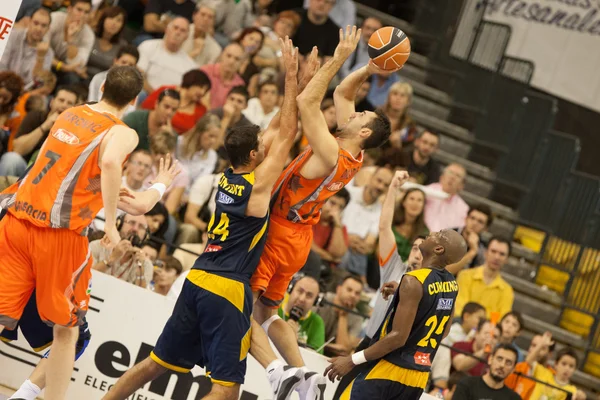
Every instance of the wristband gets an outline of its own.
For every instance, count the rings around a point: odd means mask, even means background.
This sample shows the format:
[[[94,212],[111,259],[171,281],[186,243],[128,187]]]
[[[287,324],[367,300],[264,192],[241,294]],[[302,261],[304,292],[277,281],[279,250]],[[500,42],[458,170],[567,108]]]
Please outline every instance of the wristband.
[[[60,71],[63,65],[63,62],[61,61],[59,61],[56,66],[56,70],[59,71]]]
[[[166,191],[166,185],[162,183],[154,183],[148,190],[153,189],[155,190],[159,193],[161,200],[164,195]]]
[[[359,365],[367,362],[367,360],[364,354],[364,350],[357,353],[354,353],[351,358],[352,358],[352,362],[356,365]]]

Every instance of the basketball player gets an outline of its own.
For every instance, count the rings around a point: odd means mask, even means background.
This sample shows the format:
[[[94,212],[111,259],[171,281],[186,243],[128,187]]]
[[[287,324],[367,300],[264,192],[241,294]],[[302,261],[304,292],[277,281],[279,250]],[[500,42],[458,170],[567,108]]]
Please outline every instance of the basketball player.
[[[351,356],[333,358],[324,373],[332,381],[345,375],[356,365],[369,363],[366,369],[360,372],[356,378],[345,390],[339,400],[376,399],[391,399],[418,400],[427,384],[430,367],[440,343],[449,331],[454,312],[454,305],[458,291],[458,286],[454,277],[445,267],[460,260],[465,255],[467,248],[465,241],[460,234],[452,230],[443,230],[429,235],[420,245],[423,258],[421,269],[409,272],[404,275],[386,317],[366,350],[356,353]]]
[[[331,135],[320,107],[330,82],[355,49],[361,37],[361,31],[347,26],[346,31],[340,30],[340,41],[333,56],[317,73],[298,97],[298,104],[304,134],[310,145],[285,170],[276,184],[272,199],[272,211],[266,245],[258,267],[250,282],[256,299],[253,317],[267,333],[289,365],[296,367],[304,367],[305,375],[303,381],[298,388],[301,400],[320,397],[325,387],[325,378],[305,368],[292,328],[276,314],[292,278],[305,264],[312,245],[312,226],[319,221],[321,208],[325,201],[345,186],[362,166],[363,150],[380,146],[387,140],[390,134],[390,123],[386,116],[378,112],[355,113],[355,97],[363,82],[379,69],[372,63],[350,74],[336,89],[334,99],[339,129],[335,137]],[[261,365],[266,366],[272,385],[276,386],[279,381],[270,374],[283,364],[277,359],[267,360],[257,358]],[[253,343],[253,348],[262,348],[265,344]]]
[[[15,328],[32,293],[35,288],[39,315],[44,322],[53,326],[53,348],[49,355],[45,377],[47,383],[45,399],[64,399],[74,363],[78,329],[88,308],[92,260],[85,231],[103,206],[106,212],[107,230],[102,243],[111,250],[120,240],[116,225],[116,205],[128,212],[137,214],[146,212],[158,201],[179,170],[175,165],[171,166],[169,159],[162,163],[159,175],[152,187],[121,204],[119,200],[123,162],[138,143],[137,133],[124,125],[119,119],[127,105],[133,104],[143,85],[143,79],[136,67],[115,67],[108,72],[101,101],[93,106],[83,105],[66,110],[58,117],[40,151],[40,155],[22,180],[0,194],[0,207],[9,211],[0,224],[0,327]]]
[[[298,55],[288,37],[281,44],[286,73],[285,94],[279,121],[269,126],[268,131],[274,126],[280,126],[279,133],[274,136],[267,156],[260,128],[255,125],[233,128],[226,135],[224,144],[231,165],[219,182],[216,197],[216,208],[208,227],[208,241],[204,252],[196,261],[186,279],[172,315],[168,321],[151,355],[123,375],[103,399],[108,400],[124,399],[147,382],[156,378],[169,369],[179,372],[187,372],[197,365],[204,366],[212,381],[211,391],[204,399],[238,399],[240,386],[244,381],[246,370],[246,359],[253,335],[261,335],[267,340],[261,329],[251,329],[252,295],[249,283],[264,247],[269,219],[269,205],[272,189],[284,166],[296,135],[298,112],[296,107]],[[280,383],[301,381],[302,371],[296,368],[279,368]],[[293,388],[285,384],[277,387],[275,399],[285,399]],[[275,357],[270,347],[270,353],[263,357]]]

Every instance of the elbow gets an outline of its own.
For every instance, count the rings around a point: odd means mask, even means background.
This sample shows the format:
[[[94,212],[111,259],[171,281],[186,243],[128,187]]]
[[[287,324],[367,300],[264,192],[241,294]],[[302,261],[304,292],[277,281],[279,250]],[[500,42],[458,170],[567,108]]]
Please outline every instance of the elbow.
[[[102,170],[105,171],[111,171],[120,169],[121,165],[118,161],[114,159],[109,156],[109,157],[104,156],[102,160],[100,165]]]

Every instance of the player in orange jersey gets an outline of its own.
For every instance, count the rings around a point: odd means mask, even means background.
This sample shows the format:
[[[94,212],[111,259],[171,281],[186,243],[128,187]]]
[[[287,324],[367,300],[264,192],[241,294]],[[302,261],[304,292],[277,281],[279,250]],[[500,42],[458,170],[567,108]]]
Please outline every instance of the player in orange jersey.
[[[130,213],[143,214],[159,201],[166,188],[178,172],[178,166],[170,166],[170,159],[162,163],[160,172],[152,188],[135,196],[127,195],[127,202],[119,202],[122,170],[122,165],[130,152],[134,150],[138,142],[138,135],[119,120],[128,104],[133,104],[143,85],[143,78],[135,67],[115,67],[108,72],[102,100],[94,105],[85,105],[68,109],[58,117],[40,151],[40,156],[21,180],[0,194],[0,207],[8,212],[0,222],[0,328],[14,329],[34,288],[40,318],[53,327],[54,340],[46,371],[46,399],[53,400],[64,399],[73,368],[78,329],[88,308],[92,260],[86,235],[87,229],[100,209],[104,208],[106,215],[106,235],[102,243],[111,250],[121,240],[116,227],[116,206]]]
[[[336,89],[334,99],[339,129],[335,136],[330,134],[320,106],[331,80],[355,49],[361,37],[361,31],[354,28],[347,27],[345,32],[340,29],[340,42],[333,56],[316,74],[298,97],[298,105],[301,117],[303,132],[310,145],[284,170],[273,191],[270,225],[266,244],[259,265],[251,281],[256,300],[253,316],[267,333],[289,365],[304,368],[305,374],[302,382],[297,388],[301,399],[317,399],[321,397],[325,388],[325,378],[306,369],[298,347],[295,334],[287,324],[278,317],[276,310],[283,299],[291,279],[305,264],[312,245],[312,226],[319,221],[321,208],[325,201],[345,186],[362,166],[363,150],[377,147],[387,141],[391,132],[389,119],[380,112],[355,113],[355,99],[359,88],[371,74],[381,72],[373,63],[350,74]],[[272,359],[267,368],[268,375],[278,367],[281,361]],[[261,344],[253,342],[252,346],[258,348]],[[266,360],[259,360],[264,366]]]

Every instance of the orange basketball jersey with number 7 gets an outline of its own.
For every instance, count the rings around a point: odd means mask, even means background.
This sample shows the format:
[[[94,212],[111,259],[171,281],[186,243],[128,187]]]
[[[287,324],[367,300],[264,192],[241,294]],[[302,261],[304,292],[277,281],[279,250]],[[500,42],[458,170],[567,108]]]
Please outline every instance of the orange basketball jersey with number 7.
[[[123,122],[110,114],[97,112],[86,105],[67,109],[58,117],[41,149],[35,162],[21,181],[6,189],[0,196],[0,205],[17,218],[28,221],[36,226],[68,229],[80,233],[84,231],[103,207],[99,162],[100,144],[110,128]]]

